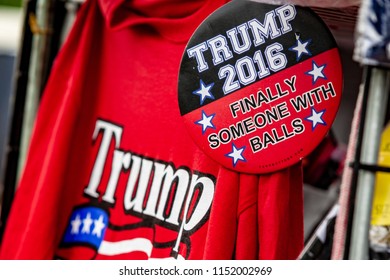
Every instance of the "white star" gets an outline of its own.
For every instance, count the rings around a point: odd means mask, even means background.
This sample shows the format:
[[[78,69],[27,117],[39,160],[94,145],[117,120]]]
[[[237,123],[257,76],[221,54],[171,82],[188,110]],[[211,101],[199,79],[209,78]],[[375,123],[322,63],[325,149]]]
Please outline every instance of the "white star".
[[[208,114],[207,116],[203,110],[202,111],[202,119],[201,119],[196,122],[195,123],[202,126],[202,134],[204,134],[204,133],[209,127],[215,129],[215,127],[212,121],[215,115],[215,113],[208,116]]]
[[[229,152],[231,153],[224,155],[233,159],[233,166],[234,168],[238,161],[239,160],[246,162],[245,158],[242,155],[245,149],[245,146],[244,146],[239,149],[234,145],[234,142],[232,145],[232,152]]]
[[[305,119],[309,121],[312,123],[312,131],[315,129],[318,124],[320,124],[326,126],[326,124],[324,120],[322,118],[323,114],[325,113],[326,109],[322,110],[323,111],[317,112],[312,106],[311,111],[311,115]]]
[[[83,219],[83,227],[81,233],[90,233],[90,228],[93,222],[92,218],[91,220],[91,215],[88,211],[87,217]]]
[[[311,75],[313,78],[313,83],[312,81],[313,85],[317,80],[319,78],[327,79],[323,72],[326,66],[326,64],[319,66],[313,61],[312,67],[313,67],[311,71],[306,72],[307,75]]]
[[[77,215],[71,222],[71,234],[78,234],[79,232],[79,228],[81,224],[81,220],[79,215]]]
[[[200,103],[202,106],[206,98],[213,99],[214,99],[214,97],[210,92],[211,89],[214,85],[214,83],[213,83],[206,85],[201,79],[200,82],[200,88],[195,91],[193,91],[193,94],[200,96]]]
[[[102,231],[105,227],[106,225],[103,221],[103,216],[101,215],[100,214],[99,219],[95,220],[94,221],[94,228],[92,232],[92,235],[95,235],[100,238],[101,236]]]
[[[303,54],[307,54],[307,55],[311,56],[311,55],[310,51],[307,50],[307,46],[311,41],[311,39],[307,40],[308,41],[302,42],[298,36],[297,40],[297,44],[289,49],[291,51],[295,51],[297,56],[296,61],[300,61],[299,60]]]

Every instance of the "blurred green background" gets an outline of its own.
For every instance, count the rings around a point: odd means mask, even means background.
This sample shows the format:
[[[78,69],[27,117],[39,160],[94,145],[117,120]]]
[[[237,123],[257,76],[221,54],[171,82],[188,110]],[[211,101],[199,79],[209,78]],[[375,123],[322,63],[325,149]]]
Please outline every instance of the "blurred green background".
[[[4,6],[8,6],[19,7],[22,5],[22,0],[0,0],[0,5]]]

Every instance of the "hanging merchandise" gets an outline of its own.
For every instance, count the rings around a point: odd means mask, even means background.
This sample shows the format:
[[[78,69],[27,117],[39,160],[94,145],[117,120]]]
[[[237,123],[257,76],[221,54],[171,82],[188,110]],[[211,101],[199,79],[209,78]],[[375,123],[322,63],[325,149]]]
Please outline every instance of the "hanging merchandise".
[[[339,208],[334,229],[334,234],[331,255],[331,260],[340,260],[344,258],[346,245],[347,241],[348,223],[349,216],[351,215],[350,207],[351,201],[354,197],[352,193],[353,191],[352,185],[353,177],[353,169],[348,165],[353,161],[356,156],[356,152],[358,144],[359,125],[361,121],[361,115],[363,102],[364,86],[361,85],[358,95],[354,111],[348,143],[347,151],[346,151],[344,167],[341,178],[340,189],[340,193],[338,201]]]
[[[312,186],[320,189],[327,190],[340,178],[343,170],[346,153],[346,147],[342,143],[338,142],[332,130],[330,132],[322,141],[310,155],[303,160],[303,176],[304,182]]]
[[[390,174],[383,172],[378,172],[376,176],[376,181],[374,197],[373,206],[371,225],[390,225]],[[382,166],[390,167],[390,124],[387,124],[382,134],[381,139],[379,155],[378,164]]]
[[[303,196],[301,155],[277,168],[258,169],[263,159],[250,159],[251,168],[247,174],[238,155],[242,144],[236,143],[237,152],[222,162],[206,155],[204,147],[198,147],[190,136],[182,115],[185,100],[178,96],[177,82],[183,54],[191,53],[189,39],[197,27],[213,12],[212,19],[232,8],[225,21],[210,26],[232,27],[208,43],[209,38],[197,37],[207,48],[214,48],[216,57],[221,57],[225,47],[233,50],[230,41],[217,41],[229,38],[227,32],[249,36],[252,47],[259,40],[265,43],[257,48],[260,55],[267,54],[272,66],[279,67],[286,57],[286,69],[270,69],[272,94],[265,89],[264,97],[271,98],[279,92],[279,114],[307,131],[309,137],[316,134],[312,141],[319,141],[330,127],[341,95],[341,72],[334,42],[320,20],[309,10],[288,5],[275,6],[246,1],[235,1],[219,10],[226,0],[182,1],[161,1],[87,0],[82,6],[68,38],[56,59],[40,105],[26,164],[6,227],[0,253],[1,259],[138,259],[161,258],[196,259],[296,259],[303,247]],[[211,81],[202,77],[190,83],[189,95],[197,98],[197,103],[188,103],[197,114],[204,110],[206,117],[220,111],[209,111],[207,105],[223,105],[227,99],[216,96],[216,103],[206,98]],[[244,80],[252,71],[246,58],[236,62],[237,57],[255,57],[235,53],[234,63],[225,59],[218,67],[231,64],[245,68]],[[302,113],[290,118],[292,92],[301,97]],[[199,114],[195,125],[196,133],[211,129],[206,119],[201,123]],[[201,53],[203,44],[201,48],[194,50],[192,59]],[[229,93],[225,98],[238,97],[235,93]],[[223,82],[215,80],[214,90]],[[270,99],[263,107],[274,106]],[[181,71],[179,89],[181,95],[182,75]],[[206,62],[213,64],[208,53]],[[201,104],[202,96],[208,100]],[[215,122],[216,128],[224,124]]]
[[[4,178],[2,182],[4,189],[1,211],[0,234],[0,243],[3,235],[3,227],[6,223],[14,195],[19,175],[22,170],[38,105],[49,74],[54,59],[62,42],[61,34],[68,27],[63,25],[65,16],[71,12],[64,8],[68,4],[73,4],[63,1],[36,1],[26,1],[23,10],[23,23],[21,47],[19,51],[17,64],[15,72],[16,76],[12,104],[12,115],[8,140],[8,145],[4,156],[5,164],[3,172]]]
[[[329,260],[331,256],[333,242],[333,238],[336,220],[337,215],[339,211],[339,204],[334,204],[327,213],[325,217],[321,220],[318,226],[307,242],[298,259],[303,260]]]
[[[247,1],[232,1],[206,19],[199,27],[189,41],[182,59],[179,80],[179,104],[182,117],[189,132],[197,145],[209,156],[225,167],[237,171],[257,174],[277,171],[298,162],[312,152],[327,134],[335,117],[340,103],[342,91],[342,71],[340,57],[335,41],[324,22],[309,9],[291,5],[277,6]]]
[[[389,52],[390,44],[390,1],[386,0],[364,0],[361,5],[359,19],[356,30],[357,33],[354,52],[354,59],[365,65],[388,67],[390,66],[390,56]]]
[[[350,259],[369,259],[369,233],[371,222],[372,203],[373,199],[375,182],[375,172],[380,170],[377,166],[381,135],[385,122],[386,111],[388,104],[388,94],[390,87],[390,81],[389,62],[390,16],[390,1],[386,0],[382,1],[376,0],[364,0],[360,8],[356,31],[356,40],[354,52],[354,59],[364,65],[366,70],[367,76],[365,80],[365,93],[364,110],[362,110],[362,120],[359,129],[359,136],[354,167],[352,188],[354,196],[350,205],[350,216],[348,226],[348,234],[350,237],[346,245],[346,252]]]
[[[370,246],[372,258],[377,259],[390,259],[390,173],[382,172],[378,172],[376,175],[376,180],[372,212],[372,216],[370,232]],[[390,124],[387,124],[382,134],[379,154],[378,165],[386,167],[390,167]]]

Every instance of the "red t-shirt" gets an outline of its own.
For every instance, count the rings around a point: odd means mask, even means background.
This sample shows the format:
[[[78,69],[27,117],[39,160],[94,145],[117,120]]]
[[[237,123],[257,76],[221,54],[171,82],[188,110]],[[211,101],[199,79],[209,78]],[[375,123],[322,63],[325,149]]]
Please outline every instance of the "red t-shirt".
[[[174,1],[158,1],[90,0],[83,4],[73,28],[53,67],[38,114],[26,165],[6,227],[0,254],[1,259],[139,259],[156,258],[219,259],[295,259],[303,247],[303,205],[301,164],[270,174],[260,175],[241,174],[224,168],[203,153],[191,140],[180,117],[177,98],[178,69],[186,43],[201,21],[226,1],[222,0]]]

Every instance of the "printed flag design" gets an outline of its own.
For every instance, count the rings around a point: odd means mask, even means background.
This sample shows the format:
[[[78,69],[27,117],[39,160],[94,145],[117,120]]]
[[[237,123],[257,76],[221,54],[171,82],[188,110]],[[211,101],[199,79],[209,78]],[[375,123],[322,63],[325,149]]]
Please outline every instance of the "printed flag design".
[[[75,209],[71,216],[60,247],[57,253],[56,259],[70,259],[75,255],[79,259],[144,259],[161,258],[184,259],[188,257],[190,246],[190,240],[188,236],[178,236],[177,231],[164,229],[148,220],[143,220],[138,223],[128,224],[120,226],[109,223],[109,216],[107,212],[99,207],[91,206],[83,206]],[[164,232],[164,238],[158,237],[158,232]],[[180,249],[180,253],[175,249],[176,246]],[[180,241],[176,240],[181,237]]]
[[[80,243],[84,243],[89,245],[95,248],[99,248],[103,240],[104,236],[108,223],[108,216],[107,212],[100,208],[94,207],[82,207],[84,208],[77,209],[72,213],[69,224],[65,233],[65,236],[63,240],[63,244]]]

